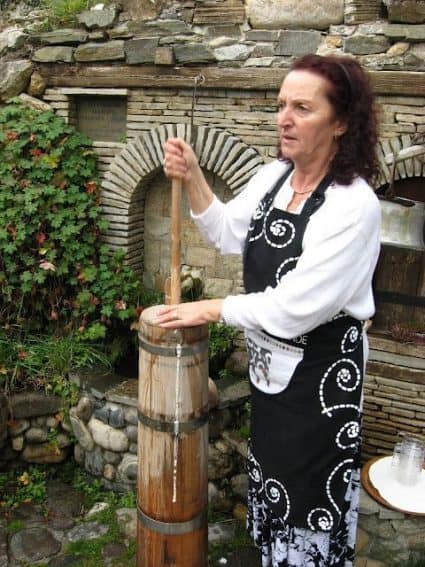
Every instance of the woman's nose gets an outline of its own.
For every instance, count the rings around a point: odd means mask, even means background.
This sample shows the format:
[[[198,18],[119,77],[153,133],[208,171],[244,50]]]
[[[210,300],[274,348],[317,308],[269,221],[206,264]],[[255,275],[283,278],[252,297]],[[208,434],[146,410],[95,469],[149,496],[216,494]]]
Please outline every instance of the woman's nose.
[[[291,112],[289,108],[288,110],[288,106],[279,110],[277,118],[277,122],[278,126],[282,127],[289,124],[292,120],[291,116]]]

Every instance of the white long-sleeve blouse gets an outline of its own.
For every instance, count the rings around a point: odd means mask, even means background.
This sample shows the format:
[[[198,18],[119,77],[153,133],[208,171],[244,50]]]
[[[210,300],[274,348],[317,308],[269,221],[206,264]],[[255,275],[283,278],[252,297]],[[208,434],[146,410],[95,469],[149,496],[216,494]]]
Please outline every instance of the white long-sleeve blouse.
[[[277,286],[268,288],[263,292],[227,296],[223,303],[222,314],[227,323],[245,329],[263,329],[272,335],[287,339],[296,337],[310,331],[342,311],[362,321],[373,316],[375,309],[371,283],[380,248],[380,208],[378,200],[370,186],[362,178],[356,178],[350,186],[344,186],[333,183],[328,187],[324,204],[310,218],[302,241],[302,252],[295,269],[285,275]],[[232,200],[225,204],[215,197],[210,206],[201,214],[192,216],[205,238],[224,254],[238,254],[242,252],[251,217],[261,199],[288,167],[286,163],[276,160],[264,166],[253,176],[244,190]],[[293,196],[290,175],[274,200],[274,206],[286,209]]]

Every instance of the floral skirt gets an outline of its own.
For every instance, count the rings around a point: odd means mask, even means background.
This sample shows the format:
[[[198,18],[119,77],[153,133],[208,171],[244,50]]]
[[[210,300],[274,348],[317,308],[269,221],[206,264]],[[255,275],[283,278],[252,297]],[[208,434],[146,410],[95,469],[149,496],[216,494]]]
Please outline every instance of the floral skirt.
[[[289,525],[273,513],[269,507],[260,499],[254,489],[249,488],[248,499],[247,529],[253,539],[256,546],[260,548],[262,555],[262,567],[352,567],[354,560],[354,552],[358,513],[358,506],[360,491],[360,471],[356,470],[352,473],[345,500],[350,503],[348,509],[339,526],[338,530],[331,533],[314,531]]]

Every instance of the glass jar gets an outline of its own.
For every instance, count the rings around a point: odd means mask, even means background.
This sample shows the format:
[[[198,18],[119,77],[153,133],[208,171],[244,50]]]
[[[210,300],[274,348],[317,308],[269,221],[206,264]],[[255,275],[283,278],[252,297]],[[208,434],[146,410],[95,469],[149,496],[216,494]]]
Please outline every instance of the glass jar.
[[[425,454],[425,443],[419,439],[407,434],[403,439],[395,445],[392,460],[392,465],[394,469],[395,477],[400,483],[406,486],[414,486],[420,480],[424,462]]]
[[[403,450],[403,441],[398,441],[395,445],[393,451],[391,463],[391,467],[395,470],[397,470],[399,466],[400,462],[400,456]]]

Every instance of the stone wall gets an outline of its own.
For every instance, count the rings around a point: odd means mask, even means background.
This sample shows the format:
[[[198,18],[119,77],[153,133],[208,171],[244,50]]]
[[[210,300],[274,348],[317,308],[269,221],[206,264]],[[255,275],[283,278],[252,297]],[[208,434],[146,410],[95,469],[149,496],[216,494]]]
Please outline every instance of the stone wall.
[[[22,463],[37,464],[52,464],[62,462],[71,454],[74,440],[70,423],[66,420],[61,398],[53,396],[47,396],[40,392],[19,392],[6,396],[0,395],[0,470],[10,462],[19,459]]]
[[[138,403],[138,379],[125,379],[118,375],[89,372],[85,374],[73,374],[70,379],[79,386],[80,392],[78,404],[70,409],[69,416],[64,414],[61,399],[54,396],[47,396],[42,392],[30,392],[13,394],[7,399],[0,397],[0,423],[2,435],[0,442],[0,470],[14,464],[53,464],[62,462],[72,455],[79,464],[92,475],[101,479],[106,487],[118,491],[124,492],[135,488],[137,479]],[[209,413],[209,464],[210,494],[212,500],[224,499],[226,486],[233,477],[232,485],[237,486],[240,473],[245,471],[246,440],[238,437],[238,428],[246,425],[248,417],[245,404],[249,397],[249,388],[247,380],[222,380],[219,385],[219,396],[213,396],[214,404]]]
[[[423,345],[406,344],[373,335],[370,338],[370,351],[364,385],[364,403],[362,461],[378,455],[390,454],[401,432],[405,432],[420,436],[425,439],[425,362]]]
[[[383,506],[374,500],[362,489],[360,497],[359,516],[356,545],[356,567],[367,567],[373,565],[377,567],[383,567],[393,565],[408,565],[417,558],[418,566],[422,564],[425,552],[425,545],[423,528],[424,522],[423,517],[406,514]]]
[[[152,1],[139,3],[137,14],[128,1],[122,3],[123,11],[115,4],[78,15],[78,29],[58,29],[51,32],[41,32],[46,18],[40,9],[35,10],[21,2],[13,9],[1,16],[0,54],[7,60],[16,59],[15,52],[20,50],[37,63],[74,62],[85,64],[95,62],[125,62],[131,65],[155,64],[159,65],[217,64],[233,67],[284,67],[291,57],[314,51],[353,54],[370,69],[424,70],[424,35],[425,9],[422,0],[319,0],[313,3],[309,0],[231,0],[209,1],[195,0],[154,2],[156,9],[152,10]]]

